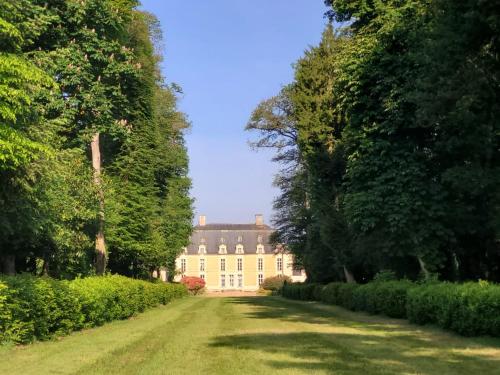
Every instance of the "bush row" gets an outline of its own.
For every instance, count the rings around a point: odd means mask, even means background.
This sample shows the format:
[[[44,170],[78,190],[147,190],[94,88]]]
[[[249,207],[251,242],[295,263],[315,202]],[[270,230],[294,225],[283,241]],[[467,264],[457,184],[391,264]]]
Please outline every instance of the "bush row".
[[[172,299],[181,297],[187,294],[186,286],[175,284],[155,283],[118,276],[92,277],[70,281],[64,281],[56,280],[46,277],[37,278],[30,275],[22,275],[11,277],[0,277],[0,342],[29,343],[36,339],[44,340],[84,328],[98,326],[110,321],[127,318],[148,308],[161,304],[166,304]]]
[[[482,282],[458,284],[442,282],[433,282],[418,284],[404,280],[399,281],[375,281],[364,285],[334,282],[326,285],[299,283],[285,285],[282,290],[282,295],[287,298],[302,300],[315,300],[337,305],[356,311],[363,311],[375,314],[381,314],[396,318],[405,318],[416,324],[434,324],[467,336],[486,335],[500,337],[500,285]]]

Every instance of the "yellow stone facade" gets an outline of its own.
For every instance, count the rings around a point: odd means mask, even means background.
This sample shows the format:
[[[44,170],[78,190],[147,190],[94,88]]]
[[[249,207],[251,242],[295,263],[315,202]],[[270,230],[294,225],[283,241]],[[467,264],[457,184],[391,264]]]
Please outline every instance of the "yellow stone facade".
[[[256,224],[241,225],[223,224],[206,225],[204,216],[200,218],[200,224],[195,228],[195,232],[192,237],[192,242],[176,260],[177,275],[175,280],[179,280],[184,276],[192,276],[204,278],[206,283],[206,288],[213,291],[232,290],[253,291],[258,290],[260,285],[265,278],[278,275],[286,275],[291,277],[293,281],[305,281],[305,271],[293,269],[293,255],[275,249],[267,242],[272,229],[263,224],[261,215],[256,215]]]

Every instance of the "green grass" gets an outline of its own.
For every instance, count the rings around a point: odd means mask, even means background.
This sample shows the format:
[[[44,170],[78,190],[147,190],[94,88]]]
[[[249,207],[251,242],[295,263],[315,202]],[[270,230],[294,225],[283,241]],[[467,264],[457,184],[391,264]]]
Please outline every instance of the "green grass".
[[[481,375],[500,374],[500,340],[485,338],[471,339],[462,337],[433,328],[413,326],[403,321],[354,313],[335,307],[312,302],[298,302],[273,297],[211,298],[197,297],[175,301],[166,307],[154,309],[129,320],[111,323],[105,326],[77,333],[57,340],[20,347],[0,347],[0,373],[5,374],[255,374],[426,374]]]

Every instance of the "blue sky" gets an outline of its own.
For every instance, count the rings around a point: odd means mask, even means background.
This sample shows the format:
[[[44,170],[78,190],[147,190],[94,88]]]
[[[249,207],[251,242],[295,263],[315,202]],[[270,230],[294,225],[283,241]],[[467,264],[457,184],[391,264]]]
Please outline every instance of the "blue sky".
[[[167,81],[177,83],[183,88],[184,94],[179,104],[181,110],[187,114],[193,126],[186,137],[190,161],[190,175],[193,181],[192,195],[195,199],[196,215],[205,214],[208,222],[226,222],[243,223],[253,221],[256,213],[263,213],[268,224],[272,214],[272,202],[278,191],[272,187],[273,176],[278,168],[270,161],[271,153],[251,150],[247,142],[253,135],[243,131],[251,113],[260,101],[278,93],[282,86],[292,81],[293,77],[292,65],[303,53],[307,47],[318,43],[326,21],[322,16],[326,9],[322,0],[259,0],[253,1],[235,0],[142,0],[142,8],[156,15],[160,21],[164,36],[165,51],[162,69]]]

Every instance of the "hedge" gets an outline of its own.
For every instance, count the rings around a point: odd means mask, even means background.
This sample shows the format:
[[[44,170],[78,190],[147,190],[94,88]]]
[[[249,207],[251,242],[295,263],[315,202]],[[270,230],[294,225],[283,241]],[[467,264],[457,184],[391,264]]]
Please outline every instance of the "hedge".
[[[339,305],[351,310],[368,312],[374,314],[381,314],[396,318],[406,318],[416,324],[433,324],[467,336],[488,335],[500,337],[500,285],[480,281],[461,284],[442,282],[433,282],[418,284],[405,280],[398,281],[374,281],[364,285],[334,282],[324,286],[303,283],[288,284],[281,290],[284,297],[302,300],[316,300],[331,304]]]
[[[410,321],[419,324],[435,324],[443,328],[452,330],[466,336],[487,335],[500,337],[500,285],[480,281],[461,284],[445,283],[438,283],[422,285],[409,291],[407,299],[407,316]]]
[[[262,289],[271,291],[275,292],[279,292],[285,283],[292,283],[292,279],[288,276],[284,275],[279,275],[270,277],[264,279],[262,284],[261,287]]]
[[[29,343],[36,339],[41,340],[46,340],[56,336],[64,335],[77,330],[101,325],[112,320],[125,319],[146,309],[161,304],[166,304],[173,299],[187,295],[187,291],[184,286],[176,284],[155,283],[118,276],[91,277],[69,281],[62,281],[44,277],[34,277],[29,274],[9,277],[0,277],[0,342]]]

